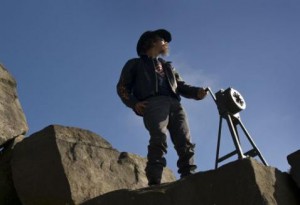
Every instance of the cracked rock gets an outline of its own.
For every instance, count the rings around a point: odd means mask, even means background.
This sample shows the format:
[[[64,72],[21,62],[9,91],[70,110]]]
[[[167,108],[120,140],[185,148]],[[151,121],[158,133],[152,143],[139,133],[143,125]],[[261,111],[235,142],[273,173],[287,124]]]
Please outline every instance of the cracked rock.
[[[147,186],[147,181],[144,170],[146,163],[146,159],[134,154],[128,153],[121,153],[112,147],[111,144],[101,137],[89,131],[77,128],[55,125],[51,125],[27,138],[17,145],[14,150],[12,160],[12,169],[14,184],[21,202],[25,205],[56,204],[79,204],[85,201],[108,192],[114,191],[120,189],[135,189]],[[165,169],[163,180],[165,182],[175,181],[175,177],[169,169]]]

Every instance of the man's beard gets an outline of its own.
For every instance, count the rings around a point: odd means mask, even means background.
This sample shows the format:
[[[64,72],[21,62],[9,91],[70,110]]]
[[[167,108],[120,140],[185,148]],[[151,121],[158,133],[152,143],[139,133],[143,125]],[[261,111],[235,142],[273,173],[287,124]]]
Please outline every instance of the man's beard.
[[[164,56],[168,56],[169,52],[169,51],[168,47],[163,47],[160,53],[160,55]]]

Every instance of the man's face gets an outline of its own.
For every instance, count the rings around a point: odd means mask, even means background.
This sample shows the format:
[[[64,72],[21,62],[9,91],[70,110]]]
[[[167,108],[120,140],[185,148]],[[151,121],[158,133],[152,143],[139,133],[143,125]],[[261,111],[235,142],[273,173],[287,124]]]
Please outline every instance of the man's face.
[[[167,42],[162,38],[159,37],[155,40],[154,44],[154,48],[157,50],[158,54],[162,55],[164,56],[168,54],[169,52],[168,42]]]

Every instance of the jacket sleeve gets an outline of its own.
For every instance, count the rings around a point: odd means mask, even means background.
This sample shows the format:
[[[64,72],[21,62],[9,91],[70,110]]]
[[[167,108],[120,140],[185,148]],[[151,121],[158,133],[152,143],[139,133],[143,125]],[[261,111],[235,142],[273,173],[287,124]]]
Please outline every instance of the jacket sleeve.
[[[132,93],[135,80],[135,76],[136,62],[137,64],[136,59],[132,59],[128,61],[127,61],[122,70],[121,75],[117,84],[117,92],[123,103],[127,106],[131,108],[134,108],[135,105],[138,101]]]
[[[175,77],[177,84],[177,93],[182,96],[186,98],[188,98],[197,100],[201,99],[198,97],[198,93],[201,88],[200,87],[192,86],[186,83],[181,77],[177,71],[176,71],[173,66],[173,73]]]

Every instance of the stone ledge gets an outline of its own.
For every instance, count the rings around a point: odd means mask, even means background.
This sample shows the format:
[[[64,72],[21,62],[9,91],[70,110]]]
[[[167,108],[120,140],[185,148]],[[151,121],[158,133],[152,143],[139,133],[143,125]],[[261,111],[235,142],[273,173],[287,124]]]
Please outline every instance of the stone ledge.
[[[258,205],[263,204],[276,205],[296,205],[300,203],[298,190],[288,174],[271,167],[267,167],[251,158],[236,161],[225,165],[216,170],[204,172],[200,172],[196,174],[175,182],[164,184],[160,186],[136,190],[123,190],[115,191],[93,199],[82,204],[83,205],[94,205],[98,204],[105,205],[124,205],[122,204],[138,205],[142,204],[147,205],[156,205],[160,204],[169,205],[190,205],[188,204],[219,205],[229,204],[232,205]]]

